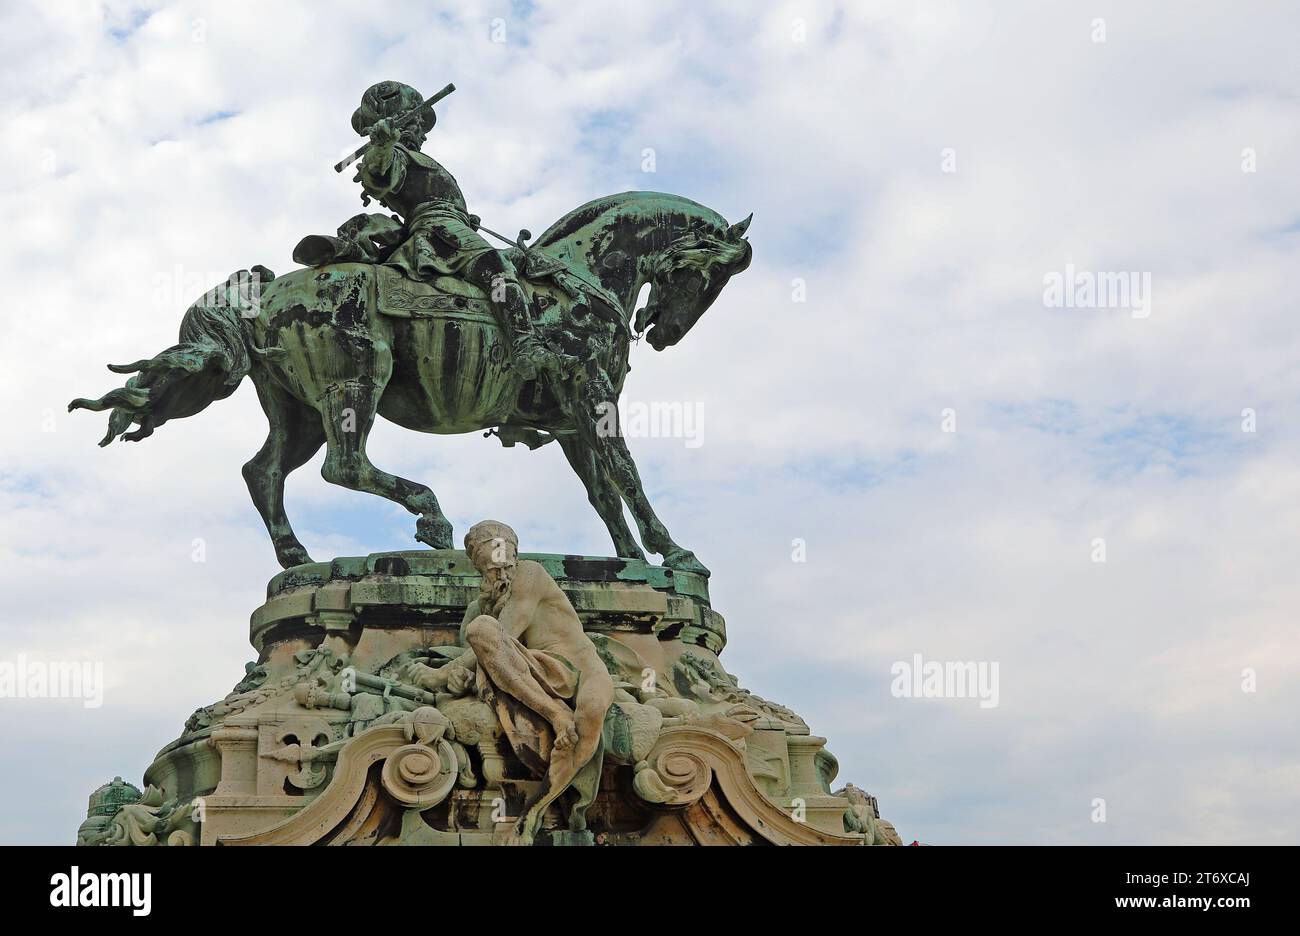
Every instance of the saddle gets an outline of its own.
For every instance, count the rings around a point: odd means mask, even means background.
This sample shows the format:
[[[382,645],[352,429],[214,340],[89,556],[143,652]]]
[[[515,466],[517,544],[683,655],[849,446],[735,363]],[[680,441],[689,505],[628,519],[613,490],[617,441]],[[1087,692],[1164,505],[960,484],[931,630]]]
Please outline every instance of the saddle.
[[[293,261],[311,267],[343,262],[365,262],[378,264],[379,305],[380,313],[402,318],[423,318],[458,312],[479,314],[492,312],[490,299],[483,290],[456,277],[440,276],[429,282],[411,280],[394,268],[382,266],[386,258],[406,237],[406,227],[394,217],[361,212],[338,227],[337,236],[309,235],[300,241],[293,251]],[[602,287],[574,274],[564,260],[537,250],[523,250],[512,246],[505,253],[526,285],[550,281],[570,298],[576,306],[599,310],[599,317],[609,319],[625,331],[618,298]]]

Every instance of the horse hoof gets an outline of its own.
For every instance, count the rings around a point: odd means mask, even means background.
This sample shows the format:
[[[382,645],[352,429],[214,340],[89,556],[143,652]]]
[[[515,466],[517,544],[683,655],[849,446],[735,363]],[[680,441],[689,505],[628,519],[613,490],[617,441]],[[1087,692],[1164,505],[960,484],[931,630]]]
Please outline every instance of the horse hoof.
[[[312,559],[304,547],[299,545],[277,550],[277,560],[283,569],[288,569],[300,565],[312,563]]]
[[[453,528],[449,521],[444,518],[428,519],[422,518],[417,524],[415,539],[434,549],[445,549],[452,548],[453,542]]]
[[[680,571],[691,572],[707,578],[711,573],[696,557],[690,550],[679,548],[665,556],[662,563],[664,567]]]

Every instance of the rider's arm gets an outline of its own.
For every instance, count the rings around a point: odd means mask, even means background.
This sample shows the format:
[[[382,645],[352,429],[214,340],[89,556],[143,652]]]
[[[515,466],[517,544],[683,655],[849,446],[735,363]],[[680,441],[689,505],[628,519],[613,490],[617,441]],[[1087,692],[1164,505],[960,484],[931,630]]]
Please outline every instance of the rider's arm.
[[[383,128],[372,133],[371,142],[359,164],[357,178],[371,197],[381,199],[400,188],[404,180],[409,158],[404,148],[400,146],[385,122],[381,122]]]

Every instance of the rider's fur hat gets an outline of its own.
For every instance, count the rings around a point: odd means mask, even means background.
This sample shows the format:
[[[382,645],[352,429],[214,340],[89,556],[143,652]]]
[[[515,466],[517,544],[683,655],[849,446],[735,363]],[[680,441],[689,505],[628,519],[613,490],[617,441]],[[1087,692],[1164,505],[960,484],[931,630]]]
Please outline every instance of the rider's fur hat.
[[[362,96],[361,103],[352,116],[351,123],[354,130],[361,136],[369,135],[370,128],[381,119],[397,117],[416,108],[420,108],[424,98],[417,90],[410,86],[396,81],[381,81],[367,89]],[[431,106],[419,110],[418,122],[425,134],[435,125],[436,116]]]

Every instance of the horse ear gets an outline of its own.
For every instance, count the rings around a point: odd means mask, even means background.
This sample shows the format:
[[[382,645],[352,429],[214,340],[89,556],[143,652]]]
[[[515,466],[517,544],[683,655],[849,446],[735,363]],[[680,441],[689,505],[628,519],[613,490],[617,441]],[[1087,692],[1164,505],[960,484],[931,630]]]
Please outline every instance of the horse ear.
[[[746,218],[739,222],[728,227],[726,233],[727,240],[738,241],[746,232],[753,218],[752,211]]]

